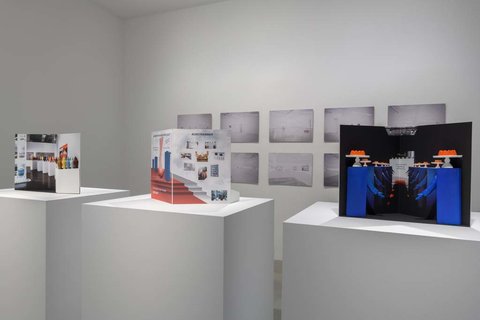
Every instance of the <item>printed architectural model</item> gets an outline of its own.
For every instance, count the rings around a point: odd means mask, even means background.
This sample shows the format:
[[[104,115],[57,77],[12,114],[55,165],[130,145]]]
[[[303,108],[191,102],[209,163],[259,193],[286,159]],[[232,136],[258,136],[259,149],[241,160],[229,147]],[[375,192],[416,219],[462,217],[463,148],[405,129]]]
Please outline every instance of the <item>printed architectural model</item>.
[[[472,141],[472,123],[451,124],[420,126],[406,130],[367,126],[341,126],[340,189],[340,215],[358,217],[428,223],[470,226],[471,145]]]
[[[152,133],[151,180],[151,192],[152,198],[175,204],[198,204],[224,202],[230,202],[231,169],[231,139],[229,130],[191,130],[172,129]]]
[[[80,193],[80,147],[81,141],[80,134],[76,133],[72,134],[15,134],[15,190],[22,190],[76,194]]]

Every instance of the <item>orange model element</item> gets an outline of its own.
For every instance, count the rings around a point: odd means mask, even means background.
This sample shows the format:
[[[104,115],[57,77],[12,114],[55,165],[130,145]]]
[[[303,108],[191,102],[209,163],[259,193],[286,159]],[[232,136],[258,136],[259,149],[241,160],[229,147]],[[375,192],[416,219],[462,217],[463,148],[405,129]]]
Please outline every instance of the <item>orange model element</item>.
[[[439,156],[456,156],[457,154],[456,150],[439,150],[438,155]]]
[[[365,156],[366,154],[367,153],[363,150],[351,150],[350,153],[351,156]]]

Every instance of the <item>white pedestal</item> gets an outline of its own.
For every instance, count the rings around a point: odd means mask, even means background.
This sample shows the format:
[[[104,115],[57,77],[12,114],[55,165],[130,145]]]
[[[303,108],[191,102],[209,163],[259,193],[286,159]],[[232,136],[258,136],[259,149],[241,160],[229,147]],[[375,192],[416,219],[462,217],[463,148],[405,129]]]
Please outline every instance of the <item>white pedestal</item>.
[[[84,320],[151,320],[155,319],[204,320],[273,320],[273,263],[274,259],[273,234],[273,221],[274,217],[273,200],[265,199],[241,198],[239,202],[231,204],[173,205],[150,199],[150,195],[141,196],[83,205],[83,238],[82,315]]]
[[[0,319],[11,320],[81,320],[81,315],[81,213],[81,203],[102,200],[130,195],[128,191],[86,188],[82,188],[82,193],[75,195],[8,190],[0,190]]]
[[[72,194],[78,194],[80,189],[80,168],[72,169],[61,169],[55,168],[55,177],[56,175],[55,183],[57,193]]]
[[[480,319],[480,213],[472,213],[472,228],[398,222],[378,220],[338,217],[338,204],[319,202],[301,212],[284,223],[284,271],[282,320],[315,320],[319,319],[338,320],[350,319],[371,320],[423,320],[427,319],[444,320],[467,320]]]

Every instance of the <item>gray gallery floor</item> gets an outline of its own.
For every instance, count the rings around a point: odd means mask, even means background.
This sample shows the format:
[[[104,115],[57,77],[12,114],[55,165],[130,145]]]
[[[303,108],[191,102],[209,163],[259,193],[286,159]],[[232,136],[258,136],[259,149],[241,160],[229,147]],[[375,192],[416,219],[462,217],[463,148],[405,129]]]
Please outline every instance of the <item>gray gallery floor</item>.
[[[277,260],[276,262],[275,260],[274,281],[274,293],[275,297],[274,302],[274,320],[280,320],[281,318],[281,305],[282,283],[282,261]]]

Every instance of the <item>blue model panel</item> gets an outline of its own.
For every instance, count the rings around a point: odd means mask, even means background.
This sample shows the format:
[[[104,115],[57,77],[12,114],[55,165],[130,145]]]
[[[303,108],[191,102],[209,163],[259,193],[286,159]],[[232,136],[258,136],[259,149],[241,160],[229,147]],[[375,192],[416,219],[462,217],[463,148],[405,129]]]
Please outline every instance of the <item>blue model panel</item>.
[[[437,171],[437,224],[461,225],[462,210],[461,197],[461,169],[455,168],[442,168]]]
[[[367,180],[369,173],[369,167],[348,167],[347,170],[347,195],[346,212],[346,216],[355,217],[366,217],[367,199]]]
[[[437,170],[439,169],[432,168],[428,168],[427,171],[427,186],[431,185],[436,179],[437,175]],[[436,204],[437,194],[436,189],[434,193],[433,191],[427,198],[426,205],[427,210],[431,210],[434,206]]]
[[[166,181],[171,181],[171,172],[170,168],[171,152],[167,151],[165,153],[165,172],[164,176]]]

